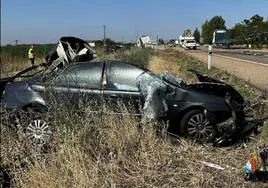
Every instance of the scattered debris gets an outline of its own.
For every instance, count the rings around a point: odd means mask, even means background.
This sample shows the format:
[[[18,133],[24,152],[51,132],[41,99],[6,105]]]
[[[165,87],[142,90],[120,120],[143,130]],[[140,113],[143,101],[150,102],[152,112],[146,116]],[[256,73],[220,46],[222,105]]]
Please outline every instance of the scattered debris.
[[[263,56],[264,54],[265,53],[255,51],[245,50],[244,53],[246,55],[260,56]]]
[[[213,163],[202,161],[200,162],[203,163],[203,164],[216,169],[222,170],[226,169],[225,168],[219,165]]]
[[[268,181],[268,147],[264,148],[257,152],[255,150],[254,153],[251,154],[250,158],[247,162],[243,169],[242,174],[243,172],[243,177],[248,181],[264,181],[264,182]]]

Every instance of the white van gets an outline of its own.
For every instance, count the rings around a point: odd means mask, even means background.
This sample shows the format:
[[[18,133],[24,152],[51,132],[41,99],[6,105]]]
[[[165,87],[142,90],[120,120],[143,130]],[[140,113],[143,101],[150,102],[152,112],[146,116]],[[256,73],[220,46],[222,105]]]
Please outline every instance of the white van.
[[[184,40],[183,44],[182,45],[183,48],[187,49],[191,49],[196,50],[197,49],[197,45],[195,40]]]

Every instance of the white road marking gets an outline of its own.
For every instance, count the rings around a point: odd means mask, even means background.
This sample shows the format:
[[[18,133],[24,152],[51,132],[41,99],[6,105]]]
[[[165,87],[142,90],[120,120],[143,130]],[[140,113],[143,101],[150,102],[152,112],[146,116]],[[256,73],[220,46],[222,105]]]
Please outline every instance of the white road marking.
[[[245,62],[254,64],[259,65],[265,66],[268,67],[268,64],[260,63],[252,61],[242,59],[230,57],[229,56],[225,56],[217,54],[214,53],[215,56],[217,56],[229,59],[234,60],[242,61]]]

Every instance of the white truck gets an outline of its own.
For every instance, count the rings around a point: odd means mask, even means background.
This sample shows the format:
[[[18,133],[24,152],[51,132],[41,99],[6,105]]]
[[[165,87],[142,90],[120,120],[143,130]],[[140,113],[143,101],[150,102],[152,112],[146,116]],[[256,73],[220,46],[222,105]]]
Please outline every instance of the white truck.
[[[196,39],[192,36],[181,36],[183,35],[179,36],[179,42],[180,46],[182,46],[185,40],[194,40]]]
[[[197,46],[196,41],[195,43],[195,38],[192,36],[180,36],[179,38],[179,42],[180,46],[186,49],[193,49],[195,50]]]
[[[183,44],[182,42],[182,47],[185,49],[191,49],[196,50],[197,49],[197,45],[195,40],[193,39],[189,40],[184,40]]]
[[[136,43],[137,47],[147,47],[152,45],[152,41],[149,36],[140,36],[142,37],[138,38]]]

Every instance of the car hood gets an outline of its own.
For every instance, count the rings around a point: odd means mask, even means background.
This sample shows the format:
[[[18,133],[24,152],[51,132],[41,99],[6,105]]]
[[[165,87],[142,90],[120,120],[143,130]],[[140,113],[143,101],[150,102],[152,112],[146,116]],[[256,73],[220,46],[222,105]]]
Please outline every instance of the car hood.
[[[228,95],[232,97],[232,99],[240,103],[240,104],[244,104],[245,102],[243,98],[239,93],[239,92],[235,90],[232,86],[228,84],[223,81],[218,80],[214,78],[208,77],[210,76],[203,75],[197,71],[193,70],[188,70],[196,75],[200,83],[186,85],[188,89],[196,90],[212,94],[219,96],[225,97]]]

